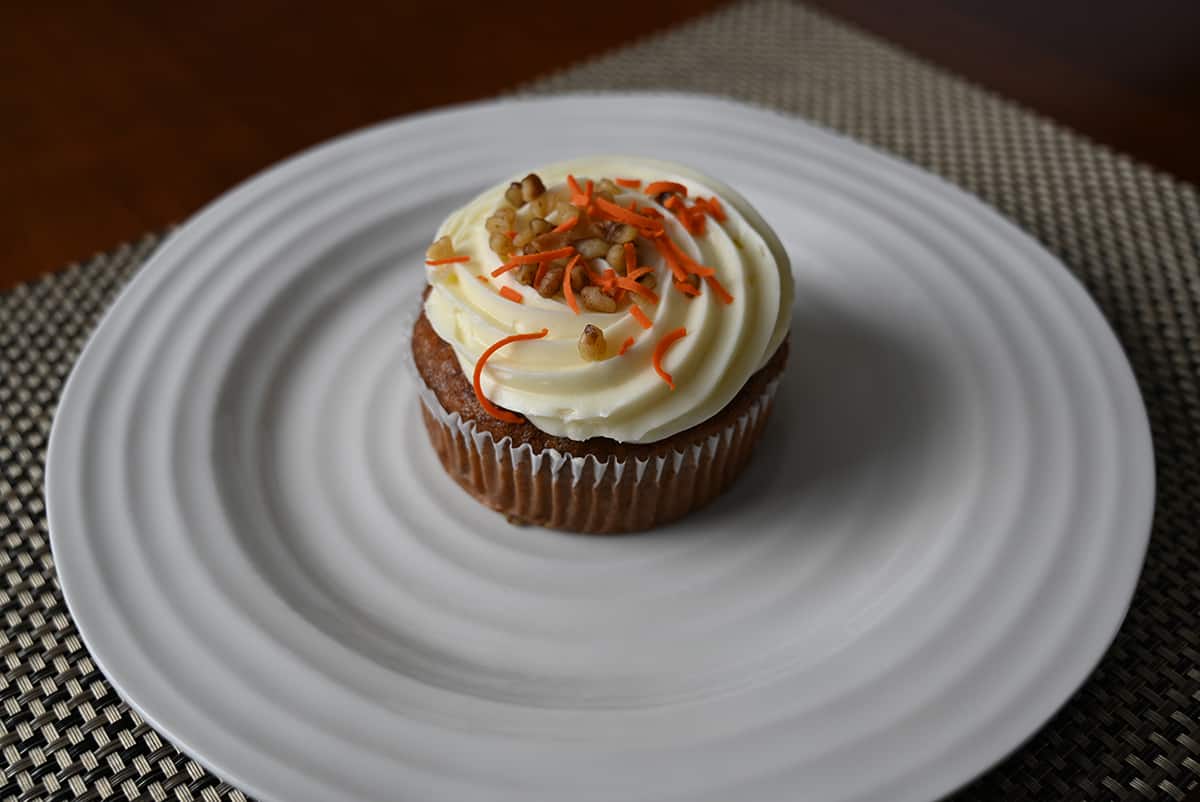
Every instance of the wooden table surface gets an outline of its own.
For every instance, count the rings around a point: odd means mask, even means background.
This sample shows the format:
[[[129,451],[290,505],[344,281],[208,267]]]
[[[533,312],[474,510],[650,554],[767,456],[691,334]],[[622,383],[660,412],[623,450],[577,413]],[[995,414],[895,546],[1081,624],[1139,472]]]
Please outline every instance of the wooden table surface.
[[[554,2],[454,4],[389,2],[337,4],[307,0],[195,4],[128,0],[106,4],[8,3],[0,5],[0,289],[185,218],[208,200],[272,162],[336,134],[408,112],[485,96],[629,40],[631,28],[640,34],[665,28],[722,5],[714,0],[608,0],[598,21],[595,4]],[[903,14],[892,0],[815,0],[817,5],[1121,150],[1195,182],[1200,176],[1200,2],[1061,0],[905,0]]]

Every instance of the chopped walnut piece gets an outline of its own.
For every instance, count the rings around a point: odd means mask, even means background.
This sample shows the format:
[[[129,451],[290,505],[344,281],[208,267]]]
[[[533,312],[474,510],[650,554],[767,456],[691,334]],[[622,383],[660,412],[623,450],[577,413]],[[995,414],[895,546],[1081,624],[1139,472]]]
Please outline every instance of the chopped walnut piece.
[[[621,244],[634,241],[638,235],[638,231],[636,227],[627,223],[612,221],[601,222],[598,227],[603,238],[610,243],[614,243]]]
[[[608,296],[598,287],[590,285],[582,288],[580,294],[584,305],[587,309],[598,312],[614,312],[616,309],[616,303],[614,299]]]
[[[519,207],[523,205],[524,201],[521,183],[513,182],[508,187],[505,192],[505,198],[513,207]]]
[[[540,295],[547,298],[552,297],[561,291],[562,283],[565,270],[560,266],[555,266],[547,269],[541,280],[535,288]]]
[[[453,244],[449,236],[443,236],[431,244],[427,249],[426,255],[428,259],[433,260],[451,258],[455,256]]]
[[[518,282],[524,285],[532,285],[537,271],[537,265],[534,263],[519,265],[515,270],[515,275]]]
[[[607,178],[601,178],[595,185],[594,189],[597,194],[602,193],[609,196],[609,199],[618,194],[622,191],[620,187],[611,180]]]
[[[524,178],[520,184],[520,188],[523,200],[528,202],[538,198],[545,193],[546,189],[540,177],[536,174],[531,173]]]
[[[603,331],[592,324],[588,324],[583,328],[578,344],[578,349],[581,357],[587,361],[602,361],[606,356],[607,346]]]
[[[505,234],[497,232],[489,235],[489,246],[491,250],[502,258],[507,259],[512,253],[514,249],[513,244]]]
[[[571,272],[570,279],[571,288],[577,292],[581,290],[587,284],[588,280],[586,269],[582,264],[576,263]]]
[[[584,259],[594,259],[602,257],[606,254],[610,245],[600,238],[595,237],[580,240],[574,243],[576,249]]]
[[[619,244],[613,244],[606,253],[605,259],[618,275],[626,275],[626,267],[624,246]]]

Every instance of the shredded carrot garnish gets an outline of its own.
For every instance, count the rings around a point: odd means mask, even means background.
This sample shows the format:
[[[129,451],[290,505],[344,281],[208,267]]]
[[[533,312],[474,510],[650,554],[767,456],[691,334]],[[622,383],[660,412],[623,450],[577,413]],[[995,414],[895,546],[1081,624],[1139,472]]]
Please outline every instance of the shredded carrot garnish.
[[[673,241],[665,237],[654,240],[656,245],[662,244],[661,250],[665,251],[663,256],[670,262],[675,261],[683,271],[701,276],[708,276],[715,275],[715,269],[698,264],[689,256]],[[685,278],[678,275],[675,276],[681,279]]]
[[[470,256],[464,255],[438,259],[426,260],[425,264],[429,266],[436,266],[454,263],[462,263],[470,260]]]
[[[539,263],[534,279],[533,284],[535,288],[541,285],[542,281],[550,266],[550,262],[547,260]]]
[[[723,222],[727,220],[727,215],[721,203],[716,196],[706,199],[697,197],[696,204],[703,207],[711,216],[719,222]]]
[[[631,336],[624,341],[621,346],[618,352],[618,356],[622,356],[633,346],[635,342],[635,338]]]
[[[717,295],[720,300],[727,305],[733,302],[733,298],[714,276],[704,276],[706,282]]]
[[[625,267],[627,275],[637,269],[637,253],[636,248],[632,242],[626,242],[623,247],[623,252],[625,259]]]
[[[574,215],[561,223],[552,230],[553,233],[562,233],[571,230],[579,221],[579,215]]]
[[[606,269],[602,277],[603,285],[602,290],[611,297],[617,298],[619,294],[618,277],[612,267]]]
[[[523,303],[523,297],[520,293],[507,286],[505,286],[500,289],[499,294],[503,297],[518,304]]]
[[[565,301],[576,315],[580,315],[580,310],[574,295],[574,291],[571,284],[571,277],[573,269],[581,257],[577,252],[572,258],[568,264],[564,274],[562,289]]]
[[[659,296],[647,287],[632,279],[627,276],[617,278],[615,283],[619,287],[642,296],[654,304],[659,303]]]
[[[658,342],[653,353],[652,364],[655,370],[658,374],[669,386],[674,391],[675,386],[671,375],[664,370],[662,366],[662,360],[667,350],[672,344],[686,335],[688,331],[683,326],[668,333]]]
[[[701,201],[697,199],[697,205],[690,208],[677,196],[673,195],[665,201],[664,205],[673,212],[676,217],[689,233],[703,235],[706,230],[704,211],[700,206]]]
[[[684,281],[675,281],[674,284],[675,288],[686,295],[696,297],[700,295],[699,289]]]
[[[546,261],[569,256],[575,252],[574,246],[565,246],[565,247],[553,250],[531,254],[525,254],[512,257],[509,261],[492,271],[492,276],[496,277],[520,265]]]
[[[492,403],[482,392],[480,380],[483,368],[487,360],[499,349],[514,342],[544,338],[548,333],[548,328],[543,328],[540,332],[532,333],[511,335],[501,339],[486,349],[476,363],[473,378],[473,388],[478,401],[485,411],[494,418],[510,423],[524,423],[524,418],[501,408]]]
[[[606,282],[605,277],[597,273],[590,268],[585,266],[585,271],[586,271],[590,281],[594,284],[602,287]]]
[[[641,186],[641,181],[637,179],[615,178],[614,180],[616,184],[623,187],[636,189]]]
[[[505,232],[505,236],[510,240],[514,240],[518,233],[514,230],[510,230]]]
[[[677,182],[663,181],[656,181],[647,185],[643,191],[645,195],[655,196],[664,192],[677,193],[686,197],[687,193],[687,188]]]
[[[490,283],[488,279],[482,275],[476,275],[475,278],[482,283],[486,285]]]
[[[591,283],[599,287],[602,291],[611,296],[615,295],[619,289],[616,282],[618,277],[612,268],[607,268],[603,274],[599,274],[589,268],[585,268]]]
[[[593,181],[589,179],[585,189],[581,189],[577,181],[573,175],[568,175],[568,184],[572,192],[572,196],[570,200],[571,205],[584,209],[590,209],[592,201],[594,186]]]
[[[676,256],[676,253],[669,238],[665,237],[660,237],[652,240],[655,247],[663,257],[674,276],[677,281],[685,281],[687,277],[687,272]]]
[[[647,266],[643,266],[627,272],[627,278],[635,280],[643,276],[653,272],[654,268]]]
[[[635,303],[630,306],[630,314],[639,324],[644,329],[650,329],[653,325],[651,321],[640,308],[636,303]]]
[[[631,224],[643,229],[656,230],[661,229],[661,224],[656,220],[650,217],[635,213],[601,197],[595,199],[595,204],[599,211],[605,216],[618,221]]]

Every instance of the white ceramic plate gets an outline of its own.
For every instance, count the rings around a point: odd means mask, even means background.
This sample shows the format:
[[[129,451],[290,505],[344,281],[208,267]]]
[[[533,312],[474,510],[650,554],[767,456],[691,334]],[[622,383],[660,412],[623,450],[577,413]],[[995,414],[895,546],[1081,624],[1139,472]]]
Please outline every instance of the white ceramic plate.
[[[1064,267],[999,215],[934,177],[792,118],[700,97],[589,96],[481,104],[402,120],[335,141],[276,167],[226,195],[185,226],[136,278],[98,330],[71,378],[53,429],[47,483],[54,555],[67,599],[88,648],[122,695],[158,729],[220,774],[266,800],[624,800],[932,800],[999,760],[1046,720],[1096,664],[1125,614],[1147,543],[1154,483],[1147,420],[1126,360],[1100,314]],[[644,537],[592,538],[510,526],[471,500],[443,474],[425,438],[404,359],[406,332],[423,279],[422,251],[442,216],[490,182],[535,165],[592,152],[626,152],[689,162],[739,188],[778,230],[793,259],[797,285],[792,358],[766,439],[746,476],[712,508]]]

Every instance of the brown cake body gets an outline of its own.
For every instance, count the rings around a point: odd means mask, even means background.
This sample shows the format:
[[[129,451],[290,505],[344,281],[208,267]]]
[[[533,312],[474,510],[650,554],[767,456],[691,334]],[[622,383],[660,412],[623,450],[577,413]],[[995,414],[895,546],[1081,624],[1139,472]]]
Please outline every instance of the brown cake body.
[[[601,534],[639,531],[670,522],[706,504],[728,487],[743,470],[770,414],[773,383],[785,366],[788,348],[786,339],[764,367],[752,375],[740,392],[720,412],[704,422],[658,442],[646,444],[621,443],[604,437],[580,441],[551,436],[527,422],[512,424],[493,418],[482,408],[450,345],[439,337],[423,312],[413,328],[412,351],[416,369],[442,409],[423,408],[424,420],[432,442],[447,473],[478,500],[515,521],[571,531]],[[577,477],[570,460],[552,459],[553,452],[587,460]],[[597,482],[596,463],[608,463]],[[463,428],[485,435],[471,438]]]

